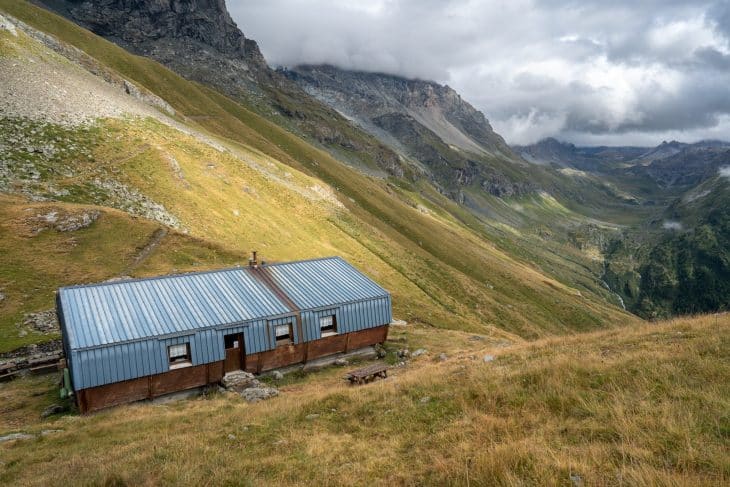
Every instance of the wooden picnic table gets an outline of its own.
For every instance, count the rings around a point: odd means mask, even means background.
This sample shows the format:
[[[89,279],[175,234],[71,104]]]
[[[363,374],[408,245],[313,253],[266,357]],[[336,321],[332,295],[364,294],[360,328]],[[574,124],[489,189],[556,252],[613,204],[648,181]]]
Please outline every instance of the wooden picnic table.
[[[374,364],[369,366],[351,371],[346,374],[345,379],[350,381],[351,384],[361,384],[369,382],[378,377],[383,378],[387,377],[388,366],[384,364]]]

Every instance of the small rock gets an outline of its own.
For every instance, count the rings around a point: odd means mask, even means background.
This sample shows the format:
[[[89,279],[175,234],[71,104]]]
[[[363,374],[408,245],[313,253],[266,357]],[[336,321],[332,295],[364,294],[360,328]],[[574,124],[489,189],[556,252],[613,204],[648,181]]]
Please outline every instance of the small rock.
[[[65,430],[57,429],[51,429],[47,430],[42,430],[41,432],[41,436],[46,436],[63,432]]]
[[[57,414],[62,412],[66,409],[64,407],[58,404],[53,404],[49,406],[41,413],[41,418],[45,418],[54,414]]]
[[[14,433],[3,436],[0,436],[0,443],[16,440],[27,440],[35,438],[35,436],[33,435],[28,434],[24,433]]]
[[[228,434],[227,438],[230,440],[236,440],[236,436],[232,434]]]
[[[319,414],[313,413],[315,414],[310,414],[306,416],[305,417],[306,420],[312,420],[316,419],[320,417],[320,414]]]
[[[471,341],[484,341],[485,339],[486,338],[480,335],[473,335],[469,337],[470,342]]]
[[[484,355],[483,360],[485,363],[490,362],[492,362],[495,358],[493,355],[487,354],[488,355]]]
[[[427,403],[431,401],[431,398],[429,396],[425,396],[420,399],[421,404],[422,403]]]
[[[243,390],[240,394],[242,398],[248,402],[254,403],[259,401],[264,400],[277,396],[280,392],[276,389],[271,387],[250,387]]]
[[[346,359],[342,358],[341,358],[334,360],[334,365],[339,366],[345,366],[349,364],[349,363]]]
[[[446,361],[448,358],[446,354],[445,353],[441,353],[439,356],[439,361]]]
[[[574,487],[581,487],[584,485],[583,480],[581,475],[572,473],[570,475],[570,479],[573,486]]]
[[[419,356],[427,353],[427,351],[428,350],[420,348],[422,349],[418,349],[411,354],[412,357],[417,357]]]
[[[399,358],[406,358],[410,357],[411,354],[409,350],[407,349],[400,349],[399,351],[398,349],[397,356]]]
[[[387,355],[387,352],[383,346],[377,343],[374,347],[376,353],[378,358],[382,359],[383,358]]]
[[[276,380],[281,380],[284,378],[284,374],[281,372],[277,370],[272,372],[272,377]]]
[[[0,293],[0,303],[5,299],[5,295],[1,292]]]
[[[406,321],[402,320],[393,319],[390,324],[392,326],[407,326],[408,324]]]

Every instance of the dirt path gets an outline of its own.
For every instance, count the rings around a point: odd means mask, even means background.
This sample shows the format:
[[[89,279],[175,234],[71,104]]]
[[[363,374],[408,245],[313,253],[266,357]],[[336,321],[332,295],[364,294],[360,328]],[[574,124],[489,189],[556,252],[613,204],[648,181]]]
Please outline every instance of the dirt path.
[[[128,275],[143,263],[159,245],[164,238],[168,233],[168,229],[165,227],[160,227],[153,233],[145,246],[138,252],[133,261],[124,271],[124,275]]]

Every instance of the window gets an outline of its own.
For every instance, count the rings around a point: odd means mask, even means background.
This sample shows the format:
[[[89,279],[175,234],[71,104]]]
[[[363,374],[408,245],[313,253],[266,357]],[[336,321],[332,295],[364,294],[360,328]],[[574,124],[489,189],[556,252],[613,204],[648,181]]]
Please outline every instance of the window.
[[[329,336],[337,334],[336,323],[336,319],[335,315],[329,315],[325,316],[321,316],[319,319],[321,334],[322,338],[323,337]]]
[[[171,369],[176,368],[187,366],[191,365],[191,361],[190,348],[189,343],[184,343],[186,344],[172,345],[168,346],[168,354],[170,366]]]
[[[286,323],[288,324],[275,325],[275,330],[276,346],[287,345],[293,343],[292,323]]]

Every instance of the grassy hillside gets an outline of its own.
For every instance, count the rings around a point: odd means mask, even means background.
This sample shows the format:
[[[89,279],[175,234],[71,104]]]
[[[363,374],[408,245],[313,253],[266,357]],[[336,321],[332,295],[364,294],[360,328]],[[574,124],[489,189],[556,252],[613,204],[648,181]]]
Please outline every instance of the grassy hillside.
[[[142,404],[122,407],[87,417],[61,416],[39,421],[38,413],[51,399],[48,392],[55,385],[48,379],[26,378],[3,387],[3,430],[36,433],[47,429],[63,430],[38,438],[0,445],[0,458],[4,464],[0,482],[26,485],[83,484],[200,484],[359,485],[363,483],[465,485],[501,485],[571,485],[571,476],[586,485],[723,485],[730,480],[727,450],[730,432],[730,387],[730,314],[679,320],[617,331],[601,332],[495,348],[497,344],[470,339],[468,334],[415,327],[393,329],[393,340],[400,346],[426,346],[431,352],[392,372],[392,378],[361,387],[344,386],[339,368],[284,380],[281,397],[251,406],[226,395],[212,394],[205,398],[164,405]],[[444,363],[434,359],[442,350],[450,356]],[[486,353],[496,356],[490,363],[481,359]]]
[[[634,323],[635,319],[604,301],[606,294],[590,275],[591,257],[574,252],[566,259],[549,247],[543,252],[533,239],[498,238],[499,233],[426,185],[414,185],[403,180],[368,177],[244,107],[210,89],[186,81],[156,63],[132,55],[62,19],[25,3],[0,0],[1,9],[82,49],[108,68],[166,99],[178,112],[177,123],[185,123],[190,136],[154,119],[108,120],[94,127],[94,136],[85,139],[86,158],[56,158],[51,163],[74,169],[74,178],[59,172],[41,170],[50,163],[35,154],[30,162],[39,168],[40,179],[31,186],[37,190],[53,188],[52,198],[77,203],[109,206],[150,217],[141,202],[125,200],[114,188],[121,185],[164,207],[190,236],[216,243],[240,255],[256,247],[269,261],[341,254],[393,292],[396,315],[436,327],[502,334],[501,330],[527,338]],[[176,270],[190,270],[207,263],[192,261]],[[142,276],[146,269],[140,268],[131,273]],[[5,44],[21,42],[5,37]],[[544,254],[545,270],[540,266]]]
[[[164,238],[141,259],[138,258],[160,228],[159,224],[142,219],[130,217],[127,213],[102,207],[52,202],[33,203],[20,198],[0,195],[0,291],[5,297],[0,303],[0,353],[20,346],[56,338],[56,334],[44,335],[22,324],[24,315],[53,307],[55,290],[60,286],[70,283],[94,282],[130,274],[152,274],[180,269],[230,266],[246,258],[242,253],[228,250],[220,245],[174,232],[167,233]],[[59,231],[49,219],[56,218],[61,222],[70,218],[99,211],[97,219],[87,227],[69,231]]]

